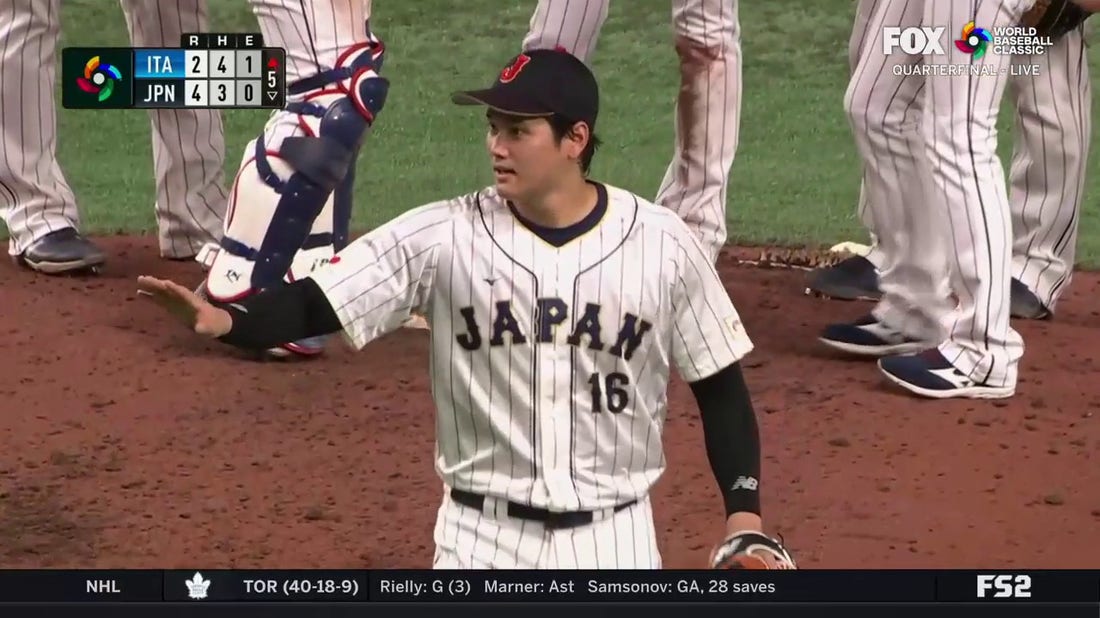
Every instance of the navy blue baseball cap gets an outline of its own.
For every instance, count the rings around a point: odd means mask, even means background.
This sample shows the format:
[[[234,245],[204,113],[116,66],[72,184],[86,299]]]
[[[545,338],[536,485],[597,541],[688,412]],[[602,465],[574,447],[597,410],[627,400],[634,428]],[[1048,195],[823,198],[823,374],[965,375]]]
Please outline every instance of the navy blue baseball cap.
[[[598,86],[594,75],[584,62],[562,48],[529,50],[512,58],[500,72],[493,85],[486,89],[459,91],[452,94],[452,102],[461,105],[484,105],[500,113],[522,117],[547,117],[557,114],[573,122],[584,121],[593,131],[598,114],[599,102]]]

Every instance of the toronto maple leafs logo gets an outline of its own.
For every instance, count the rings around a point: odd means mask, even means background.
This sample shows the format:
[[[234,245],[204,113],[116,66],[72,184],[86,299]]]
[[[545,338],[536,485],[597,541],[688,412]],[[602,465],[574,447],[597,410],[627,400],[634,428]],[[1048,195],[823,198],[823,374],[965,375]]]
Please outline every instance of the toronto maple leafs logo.
[[[207,597],[207,591],[211,583],[209,579],[204,579],[200,572],[195,572],[194,576],[189,580],[185,581],[188,591],[189,598],[194,599],[203,599]]]

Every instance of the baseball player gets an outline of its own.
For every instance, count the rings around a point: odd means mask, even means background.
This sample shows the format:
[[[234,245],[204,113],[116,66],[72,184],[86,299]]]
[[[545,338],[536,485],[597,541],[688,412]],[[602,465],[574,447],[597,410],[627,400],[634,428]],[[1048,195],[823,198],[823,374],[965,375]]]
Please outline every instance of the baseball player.
[[[1017,59],[1020,63],[1038,66],[1037,76],[1021,75],[1011,76],[1007,87],[1016,109],[1014,153],[1009,169],[1009,198],[1012,214],[1014,240],[1009,314],[1020,319],[1050,319],[1073,274],[1078,218],[1082,198],[1091,131],[1091,89],[1083,26],[1079,25],[1056,39],[1049,50]],[[846,299],[879,299],[878,274],[887,259],[878,243],[873,243],[867,256],[853,256],[833,266],[820,268],[810,276],[809,289],[826,297]],[[861,187],[859,213],[873,240],[877,236],[867,213],[866,194]]]
[[[310,1],[250,0],[266,44],[286,49],[287,106],[274,112],[258,136],[247,144],[231,192],[222,241],[206,245],[196,258],[209,270],[200,293],[216,301],[231,302],[307,275],[347,244],[352,211],[351,194],[359,151],[386,99],[389,83],[380,76],[385,46],[370,29],[371,2],[367,0],[316,0]],[[324,351],[324,337],[282,343],[267,352],[275,357],[314,356]]]
[[[996,152],[995,124],[1013,56],[988,52],[975,59],[977,41],[966,33],[977,24],[990,31],[1016,25],[1032,0],[904,2],[899,0],[883,0],[871,13],[870,34],[848,88],[846,104],[864,163],[864,179],[878,240],[887,255],[896,255],[896,264],[880,273],[883,296],[873,313],[852,323],[827,326],[820,339],[836,349],[882,357],[878,365],[889,380],[918,395],[929,397],[1005,398],[1014,395],[1023,340],[1008,322],[1013,237],[1011,216],[1003,170]],[[923,56],[898,50],[883,54],[884,27],[944,27],[964,34],[964,45],[942,45],[943,51]],[[902,223],[890,228],[886,221]]]
[[[414,310],[428,316],[431,327],[431,373],[437,413],[437,471],[446,486],[435,529],[436,568],[660,568],[649,491],[665,466],[661,443],[670,362],[691,385],[701,410],[706,449],[725,502],[727,537],[712,553],[712,566],[794,567],[793,560],[778,542],[760,532],[760,460],[757,424],[738,361],[753,347],[706,251],[678,216],[622,189],[589,180],[586,173],[597,144],[594,133],[599,106],[597,81],[584,63],[564,51],[533,50],[511,59],[489,89],[456,92],[454,102],[487,106],[487,144],[495,185],[463,196],[418,207],[362,237],[304,279],[228,304],[211,305],[181,285],[148,277],[139,278],[140,289],[174,311],[196,332],[247,349],[263,349],[280,341],[342,331],[356,349],[401,326]]]
[[[687,223],[714,261],[727,240],[726,203],[728,181],[738,142],[741,107],[742,67],[741,39],[737,0],[671,0],[671,16],[676,52],[679,58],[680,84],[676,106],[674,152],[654,201],[673,210]],[[599,34],[607,17],[610,0],[539,0],[523,42],[523,49],[563,47],[587,63],[594,52]]]
[[[867,200],[866,181],[861,179],[857,212],[861,222],[871,235],[872,243],[866,255],[853,255],[832,266],[822,267],[812,272],[809,278],[807,291],[831,298],[847,300],[877,300],[882,297],[879,287],[878,271],[885,269],[887,258],[877,240],[874,223]],[[857,3],[854,22],[848,44],[849,71],[854,73],[859,63],[864,45],[871,35],[871,19],[880,2],[863,0]]]
[[[1009,194],[1012,216],[1013,242],[1011,272],[1011,315],[1032,320],[1051,318],[1072,277],[1076,252],[1079,215],[1084,193],[1087,162],[1091,140],[1091,84],[1083,22],[1054,40],[1051,48],[1023,60],[1039,68],[1035,76],[1015,76],[1009,84],[1017,107],[1014,155],[1010,165]]]
[[[55,55],[60,33],[60,0],[22,0],[8,3],[7,15],[0,22],[0,111],[5,146],[0,153],[0,213],[9,231],[9,253],[19,262],[36,271],[53,274],[94,269],[106,261],[104,252],[79,233],[80,217],[73,192],[65,178],[56,158]],[[220,238],[227,198],[223,183],[224,140],[221,116],[216,110],[150,110],[157,199],[154,206],[157,221],[160,256],[173,259],[191,259],[205,243]],[[161,47],[178,45],[182,33],[206,30],[208,21],[206,0],[178,0],[170,8],[155,0],[120,0],[133,46]]]

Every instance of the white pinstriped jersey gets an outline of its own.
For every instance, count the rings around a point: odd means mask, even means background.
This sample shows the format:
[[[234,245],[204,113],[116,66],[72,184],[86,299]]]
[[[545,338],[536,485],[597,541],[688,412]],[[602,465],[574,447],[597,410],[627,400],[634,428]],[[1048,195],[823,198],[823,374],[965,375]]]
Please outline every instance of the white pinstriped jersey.
[[[686,381],[702,379],[739,360],[753,347],[707,254],[676,214],[623,190],[608,186],[607,214],[592,230],[560,247],[544,242],[518,220],[493,188],[414,209],[351,244],[332,262],[313,275],[339,316],[349,341],[358,348],[400,326],[413,310],[427,316],[431,326],[431,376],[437,413],[437,471],[448,486],[554,510],[600,509],[645,496],[666,466],[661,441],[671,360]]]

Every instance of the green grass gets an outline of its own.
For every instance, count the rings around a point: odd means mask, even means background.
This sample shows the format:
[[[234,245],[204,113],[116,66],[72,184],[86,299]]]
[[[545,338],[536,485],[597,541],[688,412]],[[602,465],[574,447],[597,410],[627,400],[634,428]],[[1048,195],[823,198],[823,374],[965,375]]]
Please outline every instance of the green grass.
[[[741,144],[732,174],[728,208],[732,241],[740,243],[814,244],[866,238],[854,212],[858,188],[857,159],[841,103],[847,78],[846,47],[852,20],[851,0],[821,0],[791,12],[785,2],[742,2],[745,62]],[[387,105],[361,159],[356,192],[356,228],[370,227],[420,203],[464,192],[490,181],[482,148],[483,124],[477,114],[449,104],[450,90],[487,83],[498,66],[517,49],[535,2],[503,3],[498,0],[465,0],[458,11],[442,0],[388,1],[375,2],[374,25],[389,47],[385,72],[393,83]],[[594,172],[600,178],[652,197],[671,154],[673,103],[679,78],[668,23],[668,3],[621,2],[614,4],[593,63],[604,89],[600,133],[606,145],[597,157]],[[148,116],[144,111],[59,111],[59,157],[81,205],[86,228],[94,232],[153,230],[153,188]],[[63,5],[63,46],[129,44],[118,4],[92,0],[67,0]],[[263,111],[226,112],[226,175],[232,179],[243,147],[267,118]],[[1081,226],[1080,257],[1088,265],[1100,264],[1100,219],[1095,198],[1100,175],[1089,180]],[[259,31],[245,1],[212,2],[212,29],[220,31]],[[1002,156],[1007,161],[1011,127],[1002,128]],[[1095,47],[1090,52],[1094,73],[1100,62]]]

